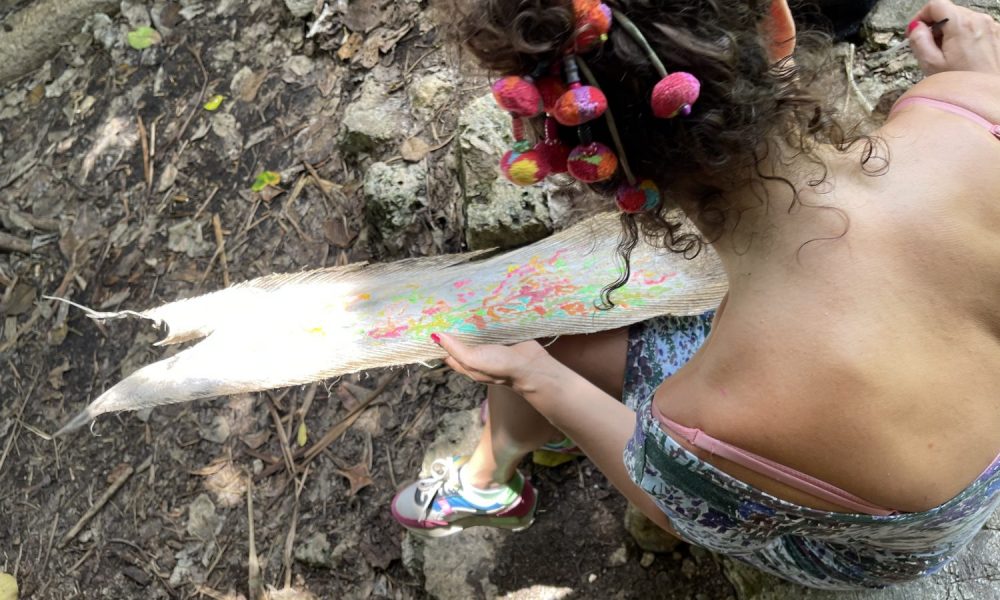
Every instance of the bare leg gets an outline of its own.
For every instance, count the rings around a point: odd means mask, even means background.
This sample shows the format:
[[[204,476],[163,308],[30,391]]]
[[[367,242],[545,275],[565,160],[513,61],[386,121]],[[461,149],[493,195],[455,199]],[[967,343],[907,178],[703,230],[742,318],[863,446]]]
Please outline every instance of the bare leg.
[[[480,488],[487,488],[508,482],[513,476],[518,465],[527,454],[549,442],[561,440],[566,437],[528,402],[506,387],[490,386],[488,397],[489,414],[487,424],[478,446],[463,470],[466,481]],[[563,337],[548,347],[551,354],[615,398],[621,398],[624,376],[627,345],[627,329],[595,334]]]

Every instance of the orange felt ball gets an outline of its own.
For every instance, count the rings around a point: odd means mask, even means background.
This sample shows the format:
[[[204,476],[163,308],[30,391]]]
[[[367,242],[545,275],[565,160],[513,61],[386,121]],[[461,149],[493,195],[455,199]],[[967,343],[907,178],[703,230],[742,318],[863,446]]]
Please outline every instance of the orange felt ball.
[[[509,76],[501,79],[492,86],[493,95],[496,101],[501,108],[517,117],[525,117],[530,118],[539,115],[543,109],[542,98],[536,86],[530,81],[522,77],[514,76]]]

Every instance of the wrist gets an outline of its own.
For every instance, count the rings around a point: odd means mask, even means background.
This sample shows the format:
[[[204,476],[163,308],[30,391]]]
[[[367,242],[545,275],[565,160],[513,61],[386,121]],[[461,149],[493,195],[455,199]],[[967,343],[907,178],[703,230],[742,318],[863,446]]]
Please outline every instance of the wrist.
[[[513,383],[512,388],[516,393],[529,400],[533,397],[537,397],[541,395],[549,395],[563,386],[568,378],[576,373],[551,356],[547,356],[544,360],[534,362],[522,377],[517,378]]]

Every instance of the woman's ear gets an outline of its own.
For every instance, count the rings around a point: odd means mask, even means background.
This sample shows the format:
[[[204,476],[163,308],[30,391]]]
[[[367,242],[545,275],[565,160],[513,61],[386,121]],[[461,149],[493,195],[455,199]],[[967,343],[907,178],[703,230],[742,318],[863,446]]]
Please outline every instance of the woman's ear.
[[[792,55],[796,45],[796,26],[787,0],[772,0],[767,16],[760,26],[760,34],[767,50],[770,61],[776,63]]]

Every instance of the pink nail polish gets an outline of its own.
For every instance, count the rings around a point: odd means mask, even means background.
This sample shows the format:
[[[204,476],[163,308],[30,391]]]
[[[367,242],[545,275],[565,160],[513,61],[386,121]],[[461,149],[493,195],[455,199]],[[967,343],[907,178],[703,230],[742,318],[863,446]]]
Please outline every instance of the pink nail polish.
[[[909,36],[912,32],[915,29],[923,22],[918,19],[914,19],[914,20],[910,22],[907,28],[907,36]]]
[[[441,343],[441,339],[439,335],[440,334],[434,333],[430,336],[434,343],[440,345]]]

